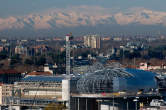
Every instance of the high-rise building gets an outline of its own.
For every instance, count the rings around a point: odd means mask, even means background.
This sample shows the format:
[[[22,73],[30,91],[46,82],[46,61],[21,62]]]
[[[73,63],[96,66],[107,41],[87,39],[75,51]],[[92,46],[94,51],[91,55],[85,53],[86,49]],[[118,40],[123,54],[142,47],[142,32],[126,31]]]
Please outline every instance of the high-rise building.
[[[100,48],[101,42],[100,44],[101,40],[100,36],[96,35],[86,35],[88,36],[84,36],[84,45],[91,48]]]
[[[16,46],[15,49],[15,53],[18,54],[25,54],[26,56],[27,52],[27,48],[20,45],[18,46]]]

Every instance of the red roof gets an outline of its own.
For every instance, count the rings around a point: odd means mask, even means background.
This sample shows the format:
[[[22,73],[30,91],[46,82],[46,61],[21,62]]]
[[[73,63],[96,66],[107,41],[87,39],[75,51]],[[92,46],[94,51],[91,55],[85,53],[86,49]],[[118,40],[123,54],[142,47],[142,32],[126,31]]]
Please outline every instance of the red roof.
[[[4,85],[2,84],[4,83],[0,83],[0,86]]]
[[[29,73],[26,75],[45,75],[48,76],[53,74],[50,72],[39,71],[38,73],[38,71],[34,71],[34,72]]]
[[[6,70],[0,70],[0,74],[18,74],[19,72],[13,69],[10,69]]]

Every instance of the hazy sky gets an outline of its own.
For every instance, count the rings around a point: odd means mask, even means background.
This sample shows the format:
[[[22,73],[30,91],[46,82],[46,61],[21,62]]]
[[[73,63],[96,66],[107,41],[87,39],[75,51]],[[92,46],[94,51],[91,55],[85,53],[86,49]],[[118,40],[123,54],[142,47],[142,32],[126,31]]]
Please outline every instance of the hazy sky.
[[[91,6],[92,5],[104,7],[115,8],[117,7],[118,8],[124,9],[134,7],[143,7],[149,9],[160,11],[166,11],[166,5],[165,7],[166,1],[166,0],[0,0],[0,17],[5,17],[19,15],[23,15],[31,13],[43,11],[47,10],[51,8],[63,8],[71,6],[89,5]]]

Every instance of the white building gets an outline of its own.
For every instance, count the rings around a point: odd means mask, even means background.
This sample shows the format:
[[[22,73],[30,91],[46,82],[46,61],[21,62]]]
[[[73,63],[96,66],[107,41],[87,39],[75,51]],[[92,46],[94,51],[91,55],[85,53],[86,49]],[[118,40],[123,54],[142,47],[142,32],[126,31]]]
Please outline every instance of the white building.
[[[15,49],[15,54],[22,54],[26,55],[27,53],[27,48],[22,46],[16,46]]]
[[[166,66],[161,64],[162,65],[153,65],[146,63],[140,63],[139,68],[139,69],[144,70],[155,70],[166,69]]]
[[[100,48],[101,44],[101,40],[100,36],[96,35],[86,35],[88,36],[84,36],[84,45],[91,48]]]
[[[62,76],[31,76],[24,78],[21,82],[17,82],[14,84],[2,84],[0,87],[0,107],[3,106],[9,105],[13,107],[13,106],[17,105],[22,106],[31,106],[33,105],[41,107],[48,105],[50,103],[60,103],[64,103],[68,102],[70,95],[69,93],[68,80],[64,79],[64,77]],[[20,108],[21,109],[16,109],[18,110],[22,109]]]
[[[53,74],[55,69],[59,67],[56,65],[56,63],[53,65],[45,64],[44,67],[44,72],[49,72]]]

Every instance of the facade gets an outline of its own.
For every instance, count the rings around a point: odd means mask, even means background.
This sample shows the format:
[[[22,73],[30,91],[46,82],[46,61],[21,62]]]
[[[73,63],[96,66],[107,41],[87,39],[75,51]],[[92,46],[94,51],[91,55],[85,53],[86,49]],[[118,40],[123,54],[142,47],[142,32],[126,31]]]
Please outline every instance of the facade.
[[[59,76],[30,76],[26,77],[22,80],[13,84],[2,84],[0,87],[0,105],[3,106],[10,105],[14,106],[14,105],[31,107],[32,106],[44,107],[49,104],[54,102],[55,103],[63,103],[65,104],[68,100],[69,94],[67,94],[69,90],[67,89],[68,87],[68,85],[63,77]]]
[[[100,36],[96,35],[86,35],[88,36],[84,36],[84,45],[91,48],[100,48],[101,46],[101,40]]]
[[[4,102],[7,100],[4,100],[6,96],[7,97],[12,97],[12,90],[14,86],[13,84],[1,84],[0,89],[0,95],[1,93],[0,98],[0,104],[2,105],[7,102]]]

